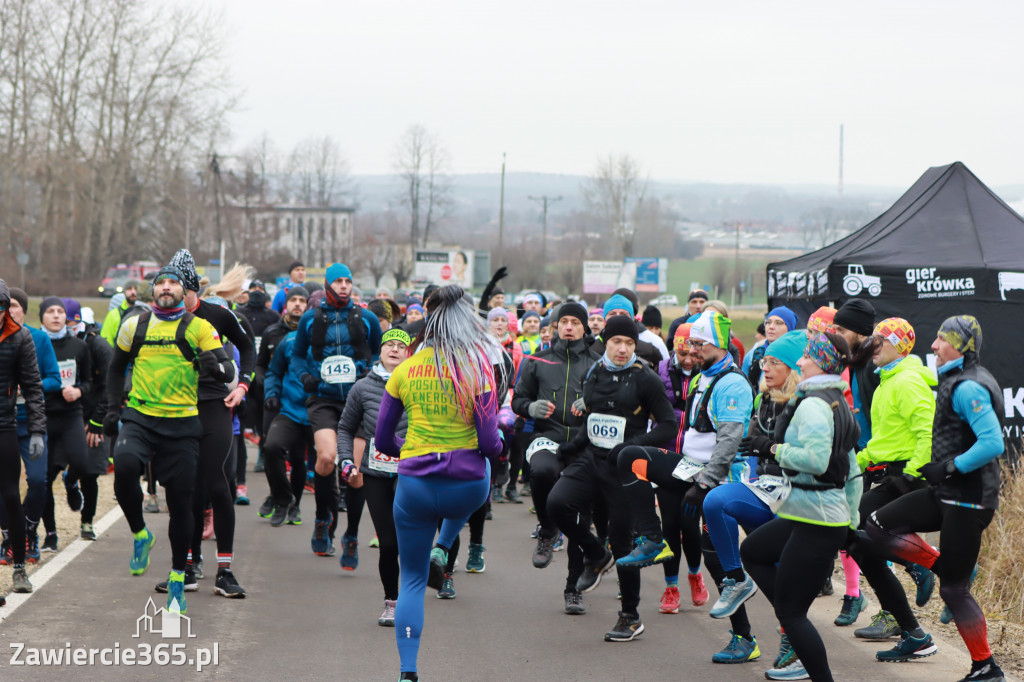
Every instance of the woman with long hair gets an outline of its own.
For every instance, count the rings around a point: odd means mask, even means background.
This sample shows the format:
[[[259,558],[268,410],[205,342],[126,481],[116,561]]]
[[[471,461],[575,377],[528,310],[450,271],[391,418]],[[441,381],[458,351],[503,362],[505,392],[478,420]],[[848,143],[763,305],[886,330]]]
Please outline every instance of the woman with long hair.
[[[500,361],[501,349],[458,286],[450,285],[438,289],[427,302],[427,322],[418,351],[392,373],[381,401],[375,433],[375,445],[382,454],[398,458],[398,479],[393,510],[398,537],[401,582],[395,613],[396,636],[401,662],[401,680],[417,680],[417,658],[424,617],[425,587],[440,588],[451,544],[471,514],[485,503],[489,490],[491,460],[502,452],[497,413],[505,377],[495,375],[495,363]],[[409,424],[404,442],[396,437],[396,428],[404,409]],[[432,549],[439,519],[443,526]]]

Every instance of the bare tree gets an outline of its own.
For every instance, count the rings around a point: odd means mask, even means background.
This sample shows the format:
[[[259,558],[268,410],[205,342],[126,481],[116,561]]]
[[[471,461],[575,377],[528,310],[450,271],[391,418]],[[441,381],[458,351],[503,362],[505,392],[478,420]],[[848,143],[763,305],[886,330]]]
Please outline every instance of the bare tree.
[[[401,137],[394,151],[394,170],[401,184],[397,200],[409,211],[409,236],[413,248],[424,248],[429,238],[432,227],[449,215],[454,203],[451,196],[452,181],[448,171],[450,164],[449,154],[435,135],[420,125],[412,125]]]
[[[370,272],[375,286],[379,287],[382,279],[391,269],[395,248],[387,242],[388,234],[396,232],[397,220],[393,213],[369,214],[361,216],[356,223],[353,234],[353,255],[352,262],[357,263],[360,268]]]
[[[326,136],[308,138],[298,143],[289,157],[289,169],[296,182],[296,198],[302,203],[318,206],[329,206],[340,200],[350,192],[348,166],[339,145],[332,137]]]
[[[638,162],[628,155],[617,157],[610,155],[599,160],[593,175],[583,184],[582,191],[589,210],[599,219],[615,241],[620,245],[622,257],[632,257],[634,253],[636,231],[643,216],[647,189],[647,179],[643,177]]]

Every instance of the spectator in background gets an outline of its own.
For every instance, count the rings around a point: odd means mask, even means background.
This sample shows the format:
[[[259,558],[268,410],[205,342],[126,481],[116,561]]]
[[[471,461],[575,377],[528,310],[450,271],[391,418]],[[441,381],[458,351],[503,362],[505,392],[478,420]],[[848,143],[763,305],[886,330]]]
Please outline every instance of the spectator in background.
[[[687,313],[674,319],[669,326],[668,338],[674,338],[679,325],[688,322],[693,322],[695,319],[703,310],[708,301],[709,297],[706,291],[702,289],[694,289],[689,293],[687,305]]]
[[[764,321],[767,344],[763,345],[752,353],[751,363],[747,375],[753,385],[759,385],[761,371],[759,361],[763,357],[766,346],[789,331],[795,330],[798,325],[797,315],[786,306],[780,306],[771,310],[766,316]]]
[[[117,294],[112,298],[111,307],[102,326],[100,335],[113,347],[119,327],[127,312],[135,303],[138,297],[139,281],[131,279],[127,281],[122,289],[123,299],[119,301],[115,307],[114,300],[118,299]]]
[[[271,308],[280,315],[283,311],[287,298],[287,290],[293,286],[303,285],[306,279],[306,269],[302,261],[296,260],[288,267],[289,279],[290,281],[278,290],[274,297]]]
[[[391,328],[392,318],[392,310],[386,299],[381,298],[376,298],[365,307],[377,317],[382,332],[386,331]]]
[[[421,304],[410,304],[406,310],[406,322],[409,323],[418,322],[424,319],[424,310]]]
[[[388,289],[384,287],[378,287],[375,293],[375,299],[393,299],[393,293]]]
[[[657,348],[661,354],[663,360],[668,360],[671,356],[661,334],[662,326],[662,315],[660,310],[654,306],[649,305],[645,308],[641,318],[641,323],[646,329],[647,334],[643,334],[642,337]]]

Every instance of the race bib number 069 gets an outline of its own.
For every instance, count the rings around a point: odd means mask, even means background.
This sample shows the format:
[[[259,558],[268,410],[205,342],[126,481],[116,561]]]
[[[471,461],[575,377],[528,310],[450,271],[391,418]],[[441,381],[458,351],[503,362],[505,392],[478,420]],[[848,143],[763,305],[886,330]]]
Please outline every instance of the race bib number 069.
[[[350,357],[341,355],[334,355],[324,359],[321,365],[321,377],[324,382],[330,384],[350,384],[356,382],[356,367],[354,362]]]
[[[610,449],[623,442],[626,422],[625,416],[623,417],[594,413],[588,416],[587,427],[589,439],[595,446],[606,449]]]

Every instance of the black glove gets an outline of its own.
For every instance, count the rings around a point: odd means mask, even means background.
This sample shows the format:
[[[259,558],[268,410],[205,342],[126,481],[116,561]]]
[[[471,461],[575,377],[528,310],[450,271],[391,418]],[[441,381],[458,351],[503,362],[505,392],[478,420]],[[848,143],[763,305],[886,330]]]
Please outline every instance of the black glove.
[[[87,433],[98,434],[103,434],[103,427],[102,423],[98,423],[91,419],[86,423],[86,429]]]
[[[932,486],[937,486],[948,478],[954,475],[957,471],[953,459],[946,462],[929,462],[921,466],[918,470],[922,477]]]
[[[702,512],[703,503],[706,496],[711,490],[708,488],[704,488],[699,484],[693,484],[684,496],[683,501],[683,514],[687,516],[699,516]]]
[[[224,371],[219,360],[213,351],[207,350],[199,353],[198,358],[201,374],[208,376],[214,379],[221,379],[224,375]]]
[[[556,457],[559,463],[564,466],[579,454],[579,449],[571,442],[567,442],[559,445],[556,451]]]
[[[280,413],[281,403],[279,397],[276,396],[268,398],[265,402],[264,405],[265,410],[276,413]]]
[[[103,423],[103,431],[104,435],[112,437],[118,435],[120,416],[116,411],[110,411],[104,416]]]
[[[508,276],[508,272],[507,267],[503,266],[496,271],[493,276],[491,281],[495,283]]]
[[[737,455],[743,457],[755,456],[759,459],[775,459],[770,450],[771,446],[774,444],[772,440],[761,434],[756,434],[742,439],[738,449]]]
[[[309,374],[304,374],[301,378],[302,385],[305,392],[310,393],[314,393],[318,390],[320,381],[318,379]]]

